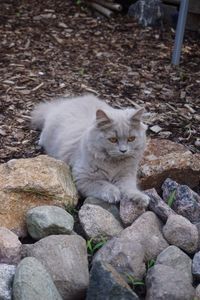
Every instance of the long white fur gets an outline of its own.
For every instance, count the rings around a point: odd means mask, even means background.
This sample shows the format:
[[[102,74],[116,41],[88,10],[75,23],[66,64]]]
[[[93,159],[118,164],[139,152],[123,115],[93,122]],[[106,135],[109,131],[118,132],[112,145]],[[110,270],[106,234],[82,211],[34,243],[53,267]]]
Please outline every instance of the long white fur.
[[[85,197],[90,196],[96,197],[108,202],[118,202],[124,197],[135,201],[148,202],[148,197],[139,191],[136,185],[136,179],[137,169],[145,148],[146,137],[145,132],[147,127],[140,121],[142,113],[132,109],[115,109],[92,95],[86,95],[72,99],[66,99],[62,98],[54,101],[39,104],[32,113],[32,125],[36,128],[41,130],[40,140],[39,143],[49,155],[62,160],[71,166],[73,175],[78,189],[81,195]],[[108,128],[104,128],[98,125],[97,114],[98,109],[107,117],[104,123],[108,121]],[[119,144],[113,145],[109,142],[108,138],[114,135],[119,136]],[[129,135],[134,135],[136,138],[133,143],[127,143],[126,141]],[[126,147],[126,154],[120,151]]]

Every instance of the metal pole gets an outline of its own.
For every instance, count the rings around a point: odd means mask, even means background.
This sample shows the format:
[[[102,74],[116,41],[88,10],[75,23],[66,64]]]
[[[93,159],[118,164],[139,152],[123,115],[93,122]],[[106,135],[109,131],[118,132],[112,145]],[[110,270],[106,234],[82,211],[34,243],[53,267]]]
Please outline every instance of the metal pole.
[[[174,46],[172,58],[172,64],[174,65],[178,65],[180,61],[181,49],[182,46],[185,29],[185,26],[187,18],[188,8],[189,4],[189,0],[181,0],[179,12],[177,25],[176,29],[176,33]]]

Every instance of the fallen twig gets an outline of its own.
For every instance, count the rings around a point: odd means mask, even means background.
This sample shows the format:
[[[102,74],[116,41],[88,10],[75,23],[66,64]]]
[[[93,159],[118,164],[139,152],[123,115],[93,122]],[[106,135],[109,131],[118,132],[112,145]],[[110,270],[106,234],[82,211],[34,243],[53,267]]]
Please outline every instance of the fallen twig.
[[[110,17],[111,17],[113,13],[110,9],[106,8],[101,5],[94,2],[87,2],[87,4],[99,12],[105,16],[109,18]]]

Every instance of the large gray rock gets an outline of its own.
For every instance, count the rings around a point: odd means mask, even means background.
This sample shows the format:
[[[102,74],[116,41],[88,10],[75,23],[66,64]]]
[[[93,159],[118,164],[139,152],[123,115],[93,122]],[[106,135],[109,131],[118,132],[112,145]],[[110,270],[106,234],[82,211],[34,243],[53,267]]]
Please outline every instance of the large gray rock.
[[[122,231],[118,236],[124,239],[128,239],[132,241],[132,243],[141,244],[143,248],[145,253],[145,257],[146,261],[153,259],[155,259],[160,252],[169,246],[169,245],[162,235],[162,224],[156,215],[152,212],[148,211],[148,212],[143,213],[133,224]]]
[[[49,235],[56,234],[69,234],[72,232],[74,224],[74,220],[72,216],[62,208],[54,206],[41,206],[30,209],[27,213],[26,216],[26,220],[28,231],[32,238],[38,240]]]
[[[158,256],[155,264],[158,265],[158,264],[168,266],[173,268],[181,273],[184,278],[185,276],[185,280],[191,282],[192,284],[193,279],[191,271],[192,261],[189,256],[179,249],[178,247],[174,246],[169,246],[169,247],[163,250]]]
[[[15,272],[16,267],[14,265],[0,264],[0,299],[5,300],[11,300],[12,298],[12,288],[13,280]]]
[[[189,220],[193,223],[195,223],[199,222],[200,218],[200,196],[189,188],[187,185],[181,185],[172,180],[168,178],[164,181],[164,182],[162,186],[163,194],[163,198],[167,203],[167,198],[168,200],[170,196],[174,191],[174,200],[172,206],[173,209],[179,214],[183,216]]]
[[[62,299],[51,277],[40,262],[34,258],[30,257],[22,260],[17,267],[13,285],[13,300],[44,300],[46,299],[51,300],[62,300]]]
[[[142,279],[145,273],[146,269],[144,260],[145,260],[144,252],[143,248],[140,243],[134,242],[133,240],[126,238],[120,238],[114,237],[109,241],[98,251],[93,260],[94,263],[100,261],[102,261],[110,264],[125,278],[127,278],[125,274],[129,274],[136,278]]]
[[[51,235],[40,240],[34,244],[26,248],[26,255],[29,256],[34,257],[39,260],[50,274],[61,296],[66,300],[78,300],[84,298],[89,281],[89,276],[87,254],[86,244],[85,240],[81,237],[77,235]]]
[[[129,15],[134,17],[138,22],[140,24],[146,27],[147,26],[152,26],[161,25],[161,21],[163,16],[163,11],[162,4],[160,0],[138,0],[138,1],[130,6],[129,9],[128,13]]]
[[[122,221],[124,225],[128,226],[132,224],[136,219],[146,211],[149,203],[148,201],[146,202],[142,201],[138,201],[138,203],[135,202],[128,199],[122,199],[120,202],[120,216]]]
[[[169,243],[178,247],[188,253],[193,253],[197,250],[198,246],[198,231],[195,225],[194,225],[187,219],[182,216],[178,215],[170,215],[167,221],[167,222],[163,228],[163,232],[164,236]]]
[[[200,251],[196,253],[193,258],[192,265],[192,274],[193,274],[195,279],[199,281],[197,282],[200,282]]]
[[[146,190],[145,192],[150,198],[149,206],[149,210],[153,211],[163,222],[166,222],[170,214],[176,214],[175,211],[170,208],[158,194],[154,188],[152,189]]]
[[[176,300],[193,300],[194,295],[195,291],[192,285],[179,270],[177,270],[169,266],[159,264],[149,269],[146,278],[146,284],[147,292],[145,300],[159,300],[163,299]]]
[[[122,300],[139,300],[138,296],[134,293],[128,285],[115,269],[109,264],[100,262],[98,262],[93,264],[91,271],[90,279],[90,283],[87,291],[87,295],[86,300]]]
[[[16,264],[20,261],[21,257],[21,253],[22,245],[18,238],[19,237],[8,229],[3,227],[0,227],[0,263],[12,264]]]
[[[88,238],[92,238],[96,241],[101,240],[102,237],[106,238],[110,238],[116,235],[123,230],[123,228],[121,224],[117,221],[113,215],[113,214],[108,211],[97,205],[88,204],[84,204],[79,211],[79,219],[84,231],[86,234]]]

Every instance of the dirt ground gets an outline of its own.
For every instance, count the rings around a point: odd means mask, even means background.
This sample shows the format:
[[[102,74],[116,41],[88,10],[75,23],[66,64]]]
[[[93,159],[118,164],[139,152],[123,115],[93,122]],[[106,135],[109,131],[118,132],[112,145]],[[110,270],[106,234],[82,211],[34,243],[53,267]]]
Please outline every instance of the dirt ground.
[[[145,118],[149,126],[148,134],[154,137],[166,138],[186,145],[192,152],[200,152],[200,37],[197,33],[187,32],[182,53],[182,63],[178,68],[174,68],[170,64],[174,33],[170,26],[164,26],[164,30],[146,28],[142,28],[136,25],[133,19],[119,14],[111,19],[106,19],[97,17],[87,10],[83,10],[81,5],[74,5],[75,1],[49,0],[45,1],[29,0],[1,0],[0,5],[0,162],[5,162],[12,158],[29,157],[36,155],[42,151],[37,144],[38,133],[30,129],[30,112],[36,103],[40,101],[63,95],[67,96],[84,94],[90,92],[99,96],[116,107],[135,106],[135,103],[145,107],[147,112]]]

